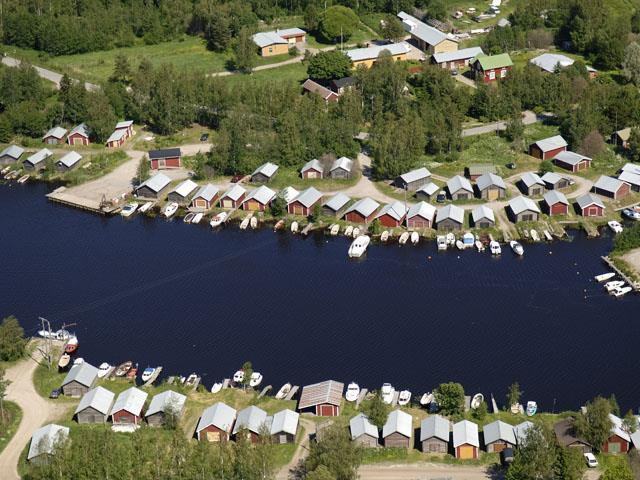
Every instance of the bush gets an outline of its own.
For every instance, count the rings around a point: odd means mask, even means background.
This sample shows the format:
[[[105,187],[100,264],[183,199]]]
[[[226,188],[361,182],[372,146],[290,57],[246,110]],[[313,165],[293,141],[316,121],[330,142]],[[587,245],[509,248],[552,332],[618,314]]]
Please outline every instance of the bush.
[[[353,10],[344,6],[337,5],[329,8],[321,15],[318,27],[321,34],[327,41],[338,41],[342,36],[342,40],[346,40],[352,36],[358,26],[359,18]]]
[[[24,336],[24,331],[16,317],[10,316],[3,320],[0,326],[0,360],[7,361],[12,361],[20,359],[24,354],[27,341]]]
[[[614,240],[614,252],[618,253],[622,253],[640,247],[640,223],[636,223],[636,224],[629,228],[624,229],[624,231],[616,236]]]

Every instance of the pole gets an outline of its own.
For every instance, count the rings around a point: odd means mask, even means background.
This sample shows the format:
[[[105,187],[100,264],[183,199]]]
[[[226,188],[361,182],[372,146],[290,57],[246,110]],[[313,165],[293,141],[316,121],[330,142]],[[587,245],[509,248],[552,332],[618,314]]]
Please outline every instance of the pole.
[[[52,339],[52,335],[50,323],[48,320],[42,317],[39,317],[42,326],[42,330],[48,333],[45,339],[45,352],[44,352],[47,363],[49,370],[51,367],[51,356],[52,344],[51,346]],[[46,322],[47,328],[44,327]]]

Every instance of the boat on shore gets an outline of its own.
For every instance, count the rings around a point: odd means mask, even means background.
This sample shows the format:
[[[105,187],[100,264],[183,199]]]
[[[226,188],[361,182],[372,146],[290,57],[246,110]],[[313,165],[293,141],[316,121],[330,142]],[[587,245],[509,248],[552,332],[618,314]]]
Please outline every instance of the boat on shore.
[[[632,291],[632,287],[628,286],[624,286],[626,287],[619,287],[614,290],[611,293],[617,298],[621,297],[628,293]]]
[[[388,230],[384,230],[381,235],[380,240],[382,243],[386,243],[388,240],[390,235]]]
[[[456,240],[455,244],[457,249],[460,250],[464,250],[465,248],[465,247],[464,243],[460,240]]]
[[[145,383],[151,379],[156,371],[156,368],[150,367],[146,367],[143,371],[141,375],[141,381]]]
[[[521,256],[523,255],[524,251],[522,245],[518,242],[514,240],[513,240],[511,241],[510,242],[510,246],[512,250],[516,255]]]
[[[404,245],[408,241],[410,234],[407,232],[403,232],[399,238],[398,242],[400,245]]]
[[[419,234],[415,231],[411,233],[410,238],[412,244],[414,245],[418,244],[419,240]]]
[[[71,336],[67,341],[64,348],[65,353],[69,354],[73,354],[78,349],[79,345],[79,344],[78,340],[76,336]]]
[[[640,211],[636,211],[635,209],[627,208],[626,208],[622,210],[622,215],[631,220],[638,221],[640,220]]]
[[[490,243],[490,250],[492,255],[501,255],[501,247],[498,241],[492,240]]]
[[[299,225],[297,221],[293,221],[291,224],[290,229],[291,233],[298,233],[299,227]]]
[[[126,374],[126,378],[130,381],[134,381],[137,375],[138,367],[137,363],[136,365],[131,368]]]
[[[615,272],[610,272],[606,273],[597,275],[594,277],[597,282],[602,282],[610,279],[614,277],[615,276]]]
[[[245,374],[244,370],[237,370],[234,374],[233,378],[233,382],[236,383],[242,383],[244,380]]]
[[[402,390],[399,394],[398,401],[398,405],[403,406],[409,404],[412,395],[410,391],[408,390]]]
[[[183,222],[186,223],[191,223],[194,217],[195,217],[195,213],[191,212],[190,212],[183,218]]]
[[[535,229],[531,229],[530,232],[531,237],[534,242],[538,242],[540,241],[540,237],[538,233]]]
[[[281,220],[277,221],[275,225],[274,226],[274,232],[280,230],[284,228],[285,222],[282,218]]]
[[[202,219],[204,215],[202,212],[199,212],[195,214],[191,221],[192,224],[199,224]]]
[[[336,236],[339,232],[340,227],[339,224],[334,224],[330,229],[330,233],[332,236]]]
[[[354,239],[358,237],[360,235],[360,231],[359,227],[354,227],[353,231],[352,232],[352,236]]]
[[[28,174],[21,176],[17,181],[18,184],[23,184],[27,182],[30,177],[30,175]]]
[[[135,213],[138,208],[138,204],[136,203],[128,203],[121,209],[120,214],[121,216],[126,218],[131,216]]]
[[[356,401],[360,393],[360,388],[358,384],[354,382],[349,383],[349,384],[345,393],[345,400],[349,402],[352,402]]]
[[[11,168],[11,166],[9,165],[0,170],[0,174],[4,176]]]
[[[537,410],[538,407],[536,402],[534,401],[528,401],[527,404],[526,411],[526,415],[528,416],[532,416],[536,414]]]
[[[82,357],[78,357],[73,361],[73,365],[82,365],[84,363],[84,359]]]
[[[250,379],[249,385],[254,388],[259,386],[262,382],[263,380],[263,376],[261,373],[257,372],[252,372]]]
[[[348,256],[351,258],[359,258],[365,253],[370,242],[370,237],[365,235],[357,237],[351,244],[348,250]]]
[[[428,393],[424,393],[420,399],[419,403],[424,406],[429,404],[433,402],[434,400],[434,394],[430,392],[426,392]]]
[[[167,204],[163,211],[163,214],[165,218],[171,218],[177,211],[179,207],[178,203],[173,202],[169,202],[171,203]]]
[[[615,234],[620,233],[623,231],[623,227],[622,226],[618,221],[612,220],[608,222],[609,229],[610,228]]]
[[[246,230],[249,225],[251,214],[250,214],[242,220],[239,226],[240,229],[242,230]]]
[[[391,384],[389,383],[384,383],[381,388],[381,397],[382,399],[385,404],[391,404],[393,400],[395,394],[395,390]]]
[[[437,249],[440,251],[448,249],[447,248],[447,244],[446,237],[444,236],[437,236],[436,241],[437,245]]]
[[[133,362],[129,360],[117,366],[114,373],[116,377],[122,377],[126,375],[129,372],[133,365]]]
[[[606,290],[610,293],[617,289],[622,287],[625,283],[624,281],[618,280],[614,280],[616,281],[611,281],[606,283],[604,286]]]
[[[102,362],[98,368],[98,378],[103,378],[109,373],[112,368],[112,367],[109,363],[105,362]]]
[[[344,235],[351,238],[353,230],[353,226],[349,225],[345,228],[344,233]]]
[[[217,382],[213,384],[210,390],[213,394],[217,393],[221,391],[223,386],[223,383]]]
[[[194,387],[199,381],[200,377],[195,373],[191,373],[186,379],[184,383],[185,386],[190,387]]]
[[[480,407],[480,406],[484,401],[484,397],[482,393],[476,393],[472,398],[470,404],[470,408],[474,410],[475,410]]]
[[[258,225],[258,221],[257,217],[253,216],[255,217],[251,217],[250,222],[250,226],[252,229],[256,229]]]
[[[510,409],[511,413],[515,415],[524,413],[524,408],[522,404],[518,403],[515,403],[511,405]]]
[[[63,353],[60,358],[58,364],[58,368],[62,370],[68,367],[69,363],[70,363],[71,357],[68,353]]]
[[[153,207],[154,203],[155,202],[147,202],[141,206],[138,210],[142,213],[145,213]]]
[[[451,232],[450,232],[446,234],[446,242],[448,246],[452,246],[455,245],[456,241],[456,239],[455,235]]]
[[[485,250],[485,246],[484,245],[480,240],[476,240],[475,242],[475,246],[478,252],[481,252]]]
[[[210,227],[215,228],[219,226],[227,219],[228,213],[226,212],[221,212],[214,216],[210,222]]]
[[[287,382],[282,386],[276,394],[275,397],[277,399],[283,399],[288,395],[292,388],[292,384]]]

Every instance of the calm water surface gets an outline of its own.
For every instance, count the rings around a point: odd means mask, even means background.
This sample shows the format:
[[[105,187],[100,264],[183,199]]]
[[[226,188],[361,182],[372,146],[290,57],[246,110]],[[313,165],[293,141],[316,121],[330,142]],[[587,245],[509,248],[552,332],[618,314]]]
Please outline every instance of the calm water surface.
[[[599,257],[609,251],[611,240],[608,236],[592,241],[575,232],[571,241],[525,247],[525,258],[517,259],[506,248],[500,260],[474,251],[437,253],[434,242],[416,247],[371,245],[365,261],[347,261],[348,240],[318,236],[305,239],[267,230],[240,232],[236,226],[215,233],[205,225],[186,225],[177,220],[105,218],[47,202],[44,185],[0,186],[0,234],[2,250],[0,285],[0,316],[15,314],[30,333],[37,331],[39,315],[49,318],[57,329],[62,322],[76,322],[81,355],[94,364],[132,359],[142,366],[162,364],[166,373],[201,373],[205,386],[230,375],[247,359],[277,388],[286,381],[302,384],[332,378],[376,389],[385,380],[419,394],[444,381],[460,381],[469,393],[493,393],[501,404],[509,383],[519,381],[527,399],[535,399],[542,409],[575,408],[595,395],[615,393],[623,407],[640,407],[640,382],[636,381],[640,332],[640,295],[614,300],[592,281],[593,276],[605,271]]]

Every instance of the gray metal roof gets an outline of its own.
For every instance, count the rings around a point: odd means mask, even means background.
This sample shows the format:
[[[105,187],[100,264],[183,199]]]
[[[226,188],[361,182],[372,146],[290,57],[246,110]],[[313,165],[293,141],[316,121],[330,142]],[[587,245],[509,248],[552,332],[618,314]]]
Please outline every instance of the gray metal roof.
[[[320,161],[316,159],[313,159],[309,161],[301,168],[301,173],[303,173],[309,170],[315,170],[319,172],[323,172],[324,170],[322,165]]]
[[[450,193],[450,194],[454,194],[460,190],[464,190],[468,192],[473,193],[473,187],[468,179],[459,175],[456,175],[447,181],[447,187]]]
[[[499,176],[493,173],[485,173],[476,179],[476,184],[479,190],[481,191],[492,186],[495,186],[506,190],[506,185],[503,179]]]
[[[249,192],[245,199],[245,203],[246,202],[253,199],[264,205],[268,204],[275,196],[276,192],[269,188],[263,185],[258,188],[253,190]]]
[[[574,166],[578,164],[582,161],[586,159],[591,161],[591,158],[571,151],[563,151],[559,153],[553,159],[561,161],[564,163]]]
[[[322,198],[322,193],[313,187],[310,187],[299,193],[294,199],[293,199],[288,203],[299,202],[304,206],[308,208],[312,206]]]
[[[377,59],[383,51],[388,51],[393,56],[409,53],[411,47],[405,42],[400,42],[386,45],[376,45],[364,48],[359,48],[345,51],[344,53],[350,58],[352,62],[356,62],[366,60]]]
[[[189,179],[182,182],[175,187],[170,193],[176,193],[182,197],[185,198],[189,197],[198,187],[197,183]]]
[[[171,184],[171,179],[167,176],[162,173],[158,173],[151,177],[141,184],[138,188],[139,189],[143,187],[147,187],[156,193],[160,191],[166,187],[170,182]]]
[[[247,429],[252,432],[257,434],[261,433],[260,431],[266,421],[267,415],[266,411],[254,405],[252,405],[238,412],[237,418],[233,430],[233,434],[235,434],[242,429]]]
[[[446,219],[451,219],[463,225],[464,221],[464,216],[465,212],[463,208],[457,206],[452,204],[450,204],[437,210],[436,217],[436,224]]]
[[[154,396],[151,401],[145,415],[147,417],[160,412],[164,412],[169,408],[176,414],[181,413],[186,401],[186,396],[177,392],[171,390],[167,390]]]
[[[396,201],[389,204],[385,204],[376,215],[376,218],[379,218],[384,215],[388,215],[397,221],[401,221],[404,217],[407,211],[404,204],[400,201]]]
[[[105,143],[108,143],[121,140],[122,138],[126,136],[126,130],[124,129],[118,129],[113,132],[110,136]]]
[[[258,174],[262,174],[268,178],[270,178],[275,174],[279,167],[271,162],[268,162],[260,166],[252,173],[252,177]]]
[[[117,123],[115,129],[126,129],[134,124],[132,120],[124,120],[126,121],[121,121]]]
[[[463,420],[453,425],[453,447],[456,448],[462,445],[468,444],[479,448],[478,425],[467,420]]]
[[[485,445],[501,440],[516,446],[516,439],[513,427],[502,421],[498,420],[484,426],[483,429]]]
[[[344,384],[333,380],[328,380],[319,383],[303,386],[298,405],[299,410],[325,403],[333,405],[340,406],[342,399],[342,393],[344,389]]]
[[[609,412],[609,419],[612,423],[611,434],[616,435],[630,443],[631,440],[629,434],[623,425],[622,419],[615,415]]]
[[[343,193],[339,192],[327,200],[323,205],[335,211],[338,211],[344,207],[348,203],[352,200],[352,199]]]
[[[434,53],[433,58],[437,63],[442,63],[447,62],[464,60],[473,58],[484,53],[481,47],[470,47],[472,48],[467,48],[449,52]]]
[[[431,222],[433,222],[436,212],[436,208],[432,205],[422,201],[410,207],[407,214],[407,218],[411,219],[416,216],[420,216],[423,218],[427,219]]]
[[[369,421],[368,417],[365,414],[361,413],[356,416],[351,418],[349,422],[349,426],[352,440],[356,439],[363,435],[369,435],[377,439],[379,436],[378,428]]]
[[[33,154],[25,160],[33,165],[37,165],[39,163],[40,163],[53,155],[53,153],[49,150],[46,148],[44,148]]]
[[[537,204],[532,200],[523,196],[519,196],[509,201],[509,206],[513,213],[517,215],[525,211],[530,210],[535,212],[540,213],[540,210]]]
[[[239,184],[235,184],[230,188],[223,194],[222,198],[229,198],[234,201],[237,201],[240,197],[246,193],[246,189],[245,189],[241,186]]]
[[[563,177],[557,173],[553,172],[546,172],[541,178],[545,183],[549,183],[554,185],[563,179]]]
[[[348,208],[345,214],[355,211],[355,212],[359,213],[365,217],[368,217],[372,214],[379,208],[380,204],[374,200],[368,197],[359,200]]]
[[[73,128],[69,133],[69,136],[78,133],[83,136],[89,138],[91,133],[91,131],[88,126],[84,123],[81,123]]]
[[[640,174],[634,173],[631,171],[624,171],[619,175],[618,179],[627,183],[632,184],[630,185],[640,186]]]
[[[485,205],[479,205],[478,207],[474,208],[471,215],[474,223],[476,223],[484,218],[489,220],[495,223],[495,216],[493,210]]]
[[[193,198],[201,198],[207,201],[211,201],[219,193],[219,189],[215,186],[211,184],[206,184],[199,189]]]
[[[431,182],[427,184],[418,189],[417,192],[423,192],[428,195],[430,196],[437,192],[440,188],[435,183]]]
[[[334,161],[330,170],[332,172],[337,169],[341,169],[347,171],[347,172],[351,172],[353,166],[353,162],[352,160],[344,156],[339,158]]]
[[[61,164],[69,168],[76,164],[77,163],[82,159],[82,156],[76,152],[75,151],[71,151],[66,154],[61,158],[59,159],[57,163]]]
[[[301,29],[296,27],[291,27],[293,28],[278,29],[274,32],[284,38],[295,36],[306,35],[305,31]]]
[[[576,200],[580,208],[583,209],[591,205],[596,205],[602,208],[605,208],[605,206],[601,199],[597,196],[591,193],[586,193],[586,194],[579,196]]]
[[[535,65],[544,70],[550,73],[554,73],[557,65],[559,65],[562,69],[572,65],[574,62],[574,60],[564,55],[551,53],[545,53],[530,60],[530,63]]]
[[[624,182],[618,179],[612,177],[606,176],[601,176],[595,184],[594,183],[594,188],[605,191],[610,192],[617,192],[619,188],[623,185]]]
[[[412,434],[412,416],[404,411],[398,409],[393,411],[389,414],[386,422],[383,427],[382,438],[385,438],[394,433],[399,433],[408,438],[411,438]]]
[[[521,179],[522,181],[528,188],[536,184],[544,186],[545,185],[541,178],[535,173],[531,172],[527,172],[522,175]]]
[[[253,35],[252,38],[254,42],[258,47],[263,48],[270,45],[279,44],[288,44],[288,41],[282,37],[274,31],[269,31],[267,32],[259,32]]]
[[[138,416],[140,415],[148,394],[145,392],[135,387],[130,387],[130,388],[120,393],[111,409],[111,415],[120,411],[124,410],[134,415]]]
[[[105,415],[108,415],[115,396],[114,393],[100,386],[99,386],[85,393],[75,411],[76,414],[90,407]]]
[[[529,421],[525,421],[513,427],[515,437],[518,445],[522,444],[522,443],[526,438],[527,433],[530,428],[535,424]]]
[[[556,190],[552,190],[547,192],[544,196],[544,200],[549,206],[553,205],[557,203],[561,203],[569,205],[569,202],[564,194]]]
[[[217,402],[203,411],[197,426],[196,431],[199,432],[208,426],[212,425],[228,433],[230,433],[237,413],[235,409],[221,402]]]
[[[8,147],[3,150],[0,154],[0,157],[9,156],[15,159],[17,161],[24,152],[24,149],[18,146],[14,145],[9,145]]]
[[[436,414],[437,415],[432,415],[422,420],[420,430],[420,442],[421,442],[434,437],[442,440],[448,443],[450,434],[450,423],[448,419]]]
[[[627,163],[620,169],[624,172],[628,172],[626,171],[632,172],[630,173],[640,174],[640,165],[639,165],[632,163]]]
[[[66,135],[67,131],[64,127],[56,126],[48,131],[42,138],[45,139],[48,137],[53,137],[59,139],[61,139]]]
[[[98,375],[98,368],[86,362],[81,363],[83,364],[71,366],[72,367],[67,374],[62,384],[64,386],[74,381],[75,381],[87,387],[92,387]]]
[[[27,459],[30,460],[42,454],[53,454],[54,448],[58,442],[63,442],[68,438],[69,432],[69,428],[54,424],[48,424],[36,430],[32,436]]]
[[[448,38],[453,41],[457,41],[454,38],[424,23],[413,16],[402,11],[397,15],[401,20],[406,31],[430,45],[434,46],[439,44],[443,41]]]
[[[551,137],[540,140],[533,143],[536,145],[544,152],[552,150],[563,147],[567,147],[569,145],[564,138],[560,134],[555,136]]]
[[[296,436],[300,414],[289,409],[285,409],[276,413],[272,419],[270,429],[270,434],[275,435],[281,433],[286,433]]]
[[[423,167],[408,172],[399,176],[406,183],[411,183],[431,176],[431,174],[427,168]]]
[[[293,200],[300,192],[294,188],[290,186],[286,187],[278,193],[278,196],[284,199],[287,204]]]

